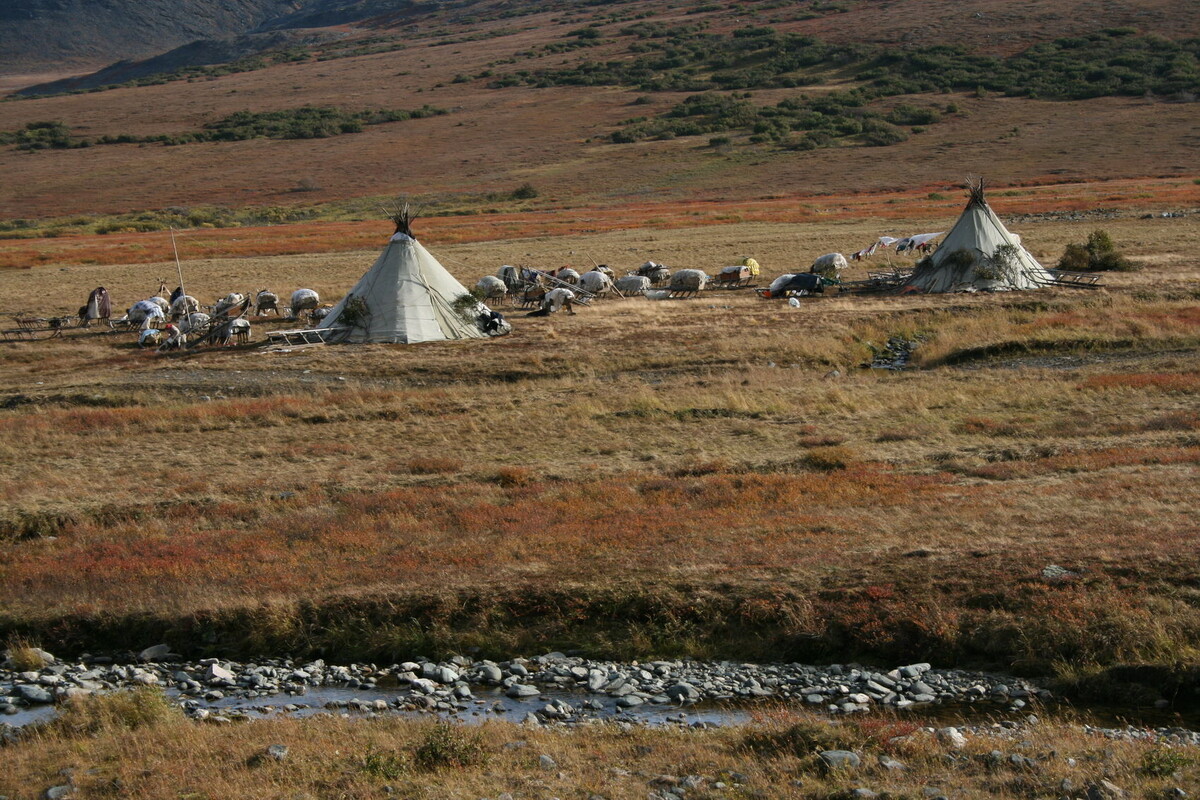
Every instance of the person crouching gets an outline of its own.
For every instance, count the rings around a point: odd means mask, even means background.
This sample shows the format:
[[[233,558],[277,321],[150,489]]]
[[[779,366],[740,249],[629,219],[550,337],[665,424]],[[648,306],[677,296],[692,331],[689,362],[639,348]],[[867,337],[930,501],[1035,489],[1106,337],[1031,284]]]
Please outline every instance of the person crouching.
[[[575,293],[565,288],[556,288],[549,291],[543,296],[542,307],[526,316],[547,316],[565,308],[570,315],[575,315],[573,308],[576,297]]]
[[[166,325],[163,331],[166,335],[166,339],[159,348],[160,350],[181,349],[186,345],[186,334],[172,323]]]

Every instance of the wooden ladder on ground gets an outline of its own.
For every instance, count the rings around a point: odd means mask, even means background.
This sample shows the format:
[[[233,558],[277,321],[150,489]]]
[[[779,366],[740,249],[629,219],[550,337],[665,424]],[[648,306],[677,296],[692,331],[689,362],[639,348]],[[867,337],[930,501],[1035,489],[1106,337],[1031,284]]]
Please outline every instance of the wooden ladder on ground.
[[[1053,279],[1044,285],[1057,286],[1064,286],[1078,288],[1101,288],[1105,285],[1101,283],[1099,274],[1088,272],[1079,272],[1052,269],[1047,270]]]
[[[298,346],[324,344],[332,334],[343,332],[346,328],[316,328],[318,329],[272,331],[267,334],[268,341],[271,345],[290,346]]]

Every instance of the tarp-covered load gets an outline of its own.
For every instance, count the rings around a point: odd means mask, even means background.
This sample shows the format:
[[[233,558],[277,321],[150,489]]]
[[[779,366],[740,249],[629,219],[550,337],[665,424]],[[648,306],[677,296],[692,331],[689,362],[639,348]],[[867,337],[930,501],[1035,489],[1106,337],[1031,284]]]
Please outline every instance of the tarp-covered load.
[[[775,278],[768,288],[766,296],[771,298],[784,297],[790,294],[802,294],[823,293],[826,282],[817,273],[798,273],[794,274],[788,273]]]

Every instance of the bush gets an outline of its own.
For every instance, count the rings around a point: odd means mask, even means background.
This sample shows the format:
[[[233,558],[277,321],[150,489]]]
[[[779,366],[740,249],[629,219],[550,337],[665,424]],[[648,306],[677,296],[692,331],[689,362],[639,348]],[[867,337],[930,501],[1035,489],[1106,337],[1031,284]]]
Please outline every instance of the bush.
[[[404,756],[393,751],[385,751],[374,748],[370,748],[357,762],[358,768],[366,774],[376,778],[394,780],[403,776],[409,769],[409,763]]]
[[[426,770],[445,768],[461,768],[478,765],[486,762],[487,754],[483,747],[481,735],[476,731],[470,730],[461,725],[439,722],[428,729],[414,752],[414,763],[419,767]]]
[[[975,262],[975,256],[970,250],[964,249],[959,249],[949,253],[942,259],[941,263],[956,272],[961,272],[971,267]],[[919,268],[924,264],[928,263],[925,258],[916,266]]]
[[[906,104],[901,104],[888,113],[887,120],[896,125],[926,125],[938,122],[941,116],[934,109],[917,107]]]
[[[1065,248],[1063,254],[1058,263],[1058,268],[1069,271],[1087,271],[1089,268],[1089,254],[1085,245],[1077,243],[1068,243]]]
[[[847,468],[855,461],[855,454],[850,448],[839,446],[830,446],[814,448],[804,456],[801,463],[807,468],[824,471],[842,470]]]
[[[532,479],[533,475],[530,469],[522,467],[511,466],[500,468],[497,473],[496,480],[501,486],[508,487],[521,486],[529,483]]]
[[[1019,257],[1019,250],[1015,245],[1005,244],[997,247],[994,253],[989,257],[984,257],[976,268],[976,276],[986,280],[994,280],[1011,279],[1017,266]]]
[[[70,735],[94,735],[105,731],[124,730],[135,730],[153,727],[169,722],[184,719],[182,711],[171,702],[160,689],[146,687],[128,691],[124,691],[75,699],[65,706],[51,726]]]
[[[1109,234],[1101,229],[1090,234],[1086,244],[1070,243],[1066,246],[1058,264],[1059,269],[1071,271],[1134,271],[1140,268],[1117,251]]]
[[[875,121],[868,129],[864,126],[864,143],[870,146],[887,146],[905,141],[909,137],[905,132],[883,121]]]
[[[5,653],[6,659],[10,669],[17,671],[35,671],[40,670],[48,665],[47,660],[36,646],[19,637],[14,637],[9,640]]]
[[[511,195],[512,199],[517,200],[533,199],[539,196],[538,190],[531,184],[527,182],[512,192]]]
[[[1142,760],[1139,770],[1144,775],[1155,777],[1170,777],[1179,771],[1196,763],[1194,759],[1174,750],[1161,746],[1146,752]]]

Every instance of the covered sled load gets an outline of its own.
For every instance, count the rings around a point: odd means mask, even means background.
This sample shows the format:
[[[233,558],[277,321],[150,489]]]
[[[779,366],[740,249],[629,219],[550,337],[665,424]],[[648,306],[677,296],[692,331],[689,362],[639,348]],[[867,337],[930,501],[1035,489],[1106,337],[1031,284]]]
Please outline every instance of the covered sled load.
[[[776,278],[763,293],[764,297],[773,298],[787,297],[791,295],[803,295],[824,293],[826,282],[818,273],[787,273]]]

